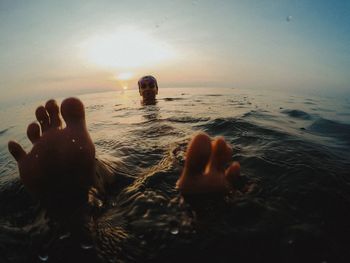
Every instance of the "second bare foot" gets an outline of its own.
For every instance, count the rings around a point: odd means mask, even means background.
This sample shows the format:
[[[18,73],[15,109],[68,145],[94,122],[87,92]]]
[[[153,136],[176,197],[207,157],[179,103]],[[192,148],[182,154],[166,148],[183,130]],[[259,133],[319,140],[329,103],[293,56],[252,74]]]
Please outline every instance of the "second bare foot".
[[[191,141],[188,146],[184,168],[182,174],[177,182],[177,188],[184,194],[211,193],[226,193],[232,190],[235,190],[233,184],[236,178],[240,176],[240,166],[238,162],[231,163],[227,168],[227,164],[230,163],[232,156],[232,148],[227,144],[223,138],[218,138],[212,141],[208,135],[204,133],[198,133]]]

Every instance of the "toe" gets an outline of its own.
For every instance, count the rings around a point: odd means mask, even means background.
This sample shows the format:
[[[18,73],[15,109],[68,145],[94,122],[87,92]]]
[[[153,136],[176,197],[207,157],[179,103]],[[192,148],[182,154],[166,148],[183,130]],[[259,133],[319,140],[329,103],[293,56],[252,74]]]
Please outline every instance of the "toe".
[[[225,169],[225,165],[231,160],[232,156],[232,148],[225,142],[224,138],[221,137],[217,139],[211,144],[213,145],[213,149],[210,157],[209,168],[210,171],[222,171]]]
[[[50,100],[46,102],[45,108],[49,115],[50,121],[50,127],[53,128],[60,128],[61,126],[61,120],[59,116],[59,108],[55,100]]]
[[[204,133],[199,133],[193,138],[189,144],[188,149],[186,155],[186,159],[184,172],[187,174],[194,174],[192,175],[202,174],[208,162],[210,156],[211,150],[211,141],[208,135]]]
[[[82,102],[79,99],[75,98],[68,98],[63,101],[61,105],[61,112],[62,116],[66,123],[68,127],[71,126],[78,125],[86,127],[85,126],[85,115],[84,106]]]
[[[225,176],[228,182],[230,183],[231,189],[238,190],[244,192],[250,191],[253,190],[254,185],[248,183],[250,182],[246,176],[242,176],[240,172],[240,165],[238,162],[234,162],[229,168],[228,167],[225,173]]]
[[[27,130],[27,135],[30,141],[34,144],[40,137],[40,126],[36,123],[35,122],[30,124],[29,123]]]
[[[43,106],[39,106],[36,110],[35,114],[38,121],[40,123],[41,129],[43,133],[48,130],[49,126],[49,116],[46,110]]]
[[[18,162],[26,156],[26,154],[22,147],[17,143],[13,141],[10,141],[8,144],[8,148],[10,152],[16,160]]]
[[[229,182],[233,185],[235,185],[235,182],[239,180],[238,178],[240,177],[240,164],[237,162],[235,162],[232,164],[226,169],[225,174],[226,177]]]

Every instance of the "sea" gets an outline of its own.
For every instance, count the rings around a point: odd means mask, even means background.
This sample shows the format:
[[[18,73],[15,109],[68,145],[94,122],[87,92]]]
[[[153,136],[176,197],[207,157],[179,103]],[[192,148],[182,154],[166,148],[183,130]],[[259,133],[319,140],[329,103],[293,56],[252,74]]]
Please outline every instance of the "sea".
[[[16,139],[28,152],[32,145],[26,137],[26,126],[35,119],[34,112],[36,107],[46,101],[19,104],[1,110],[0,137],[0,263],[31,262],[287,262],[316,262],[321,263],[350,262],[350,97],[319,95],[293,92],[229,88],[162,88],[155,105],[142,105],[137,90],[95,93],[78,96],[85,106],[88,129],[95,144],[97,157],[117,171],[120,179],[106,194],[98,196],[83,228],[87,234],[79,237],[69,228],[52,221],[23,187],[19,179],[16,163],[7,150],[7,141]],[[224,195],[208,194],[182,197],[175,185],[183,167],[187,143],[197,132],[204,132],[213,137],[222,136],[233,148],[232,160],[240,162],[242,175],[253,190]]]

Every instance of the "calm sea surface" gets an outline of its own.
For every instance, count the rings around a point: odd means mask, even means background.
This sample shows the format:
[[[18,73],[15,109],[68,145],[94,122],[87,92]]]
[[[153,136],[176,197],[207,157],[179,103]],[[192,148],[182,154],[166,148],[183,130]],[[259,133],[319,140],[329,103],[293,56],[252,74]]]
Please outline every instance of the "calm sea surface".
[[[0,262],[207,262],[350,262],[350,99],[296,95],[264,91],[242,90],[226,88],[214,89],[161,89],[157,105],[141,106],[137,91],[99,93],[80,96],[86,107],[87,123],[99,157],[112,166],[117,162],[119,171],[123,175],[118,186],[107,195],[99,198],[87,227],[91,237],[76,237],[63,227],[47,227],[51,224],[39,207],[26,193],[18,179],[16,164],[7,149],[7,140],[14,139],[21,143],[29,150],[31,145],[26,137],[26,126],[34,120],[34,113],[37,103],[21,105],[0,111]],[[233,160],[241,162],[242,174],[257,186],[253,192],[235,197],[199,196],[190,200],[184,200],[174,188],[182,166],[187,142],[196,131],[204,131],[213,136],[223,136],[234,148]]]

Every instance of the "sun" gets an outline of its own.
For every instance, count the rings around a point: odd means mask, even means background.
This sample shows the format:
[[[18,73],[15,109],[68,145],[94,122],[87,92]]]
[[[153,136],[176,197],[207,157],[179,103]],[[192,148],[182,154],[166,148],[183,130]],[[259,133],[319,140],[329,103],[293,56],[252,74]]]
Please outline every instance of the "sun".
[[[175,52],[170,46],[160,40],[153,37],[145,32],[129,27],[127,28],[121,28],[108,34],[92,36],[84,41],[79,45],[85,58],[91,63],[100,67],[115,69],[121,69],[125,70],[130,69],[134,69],[145,66],[152,66],[175,57]]]

